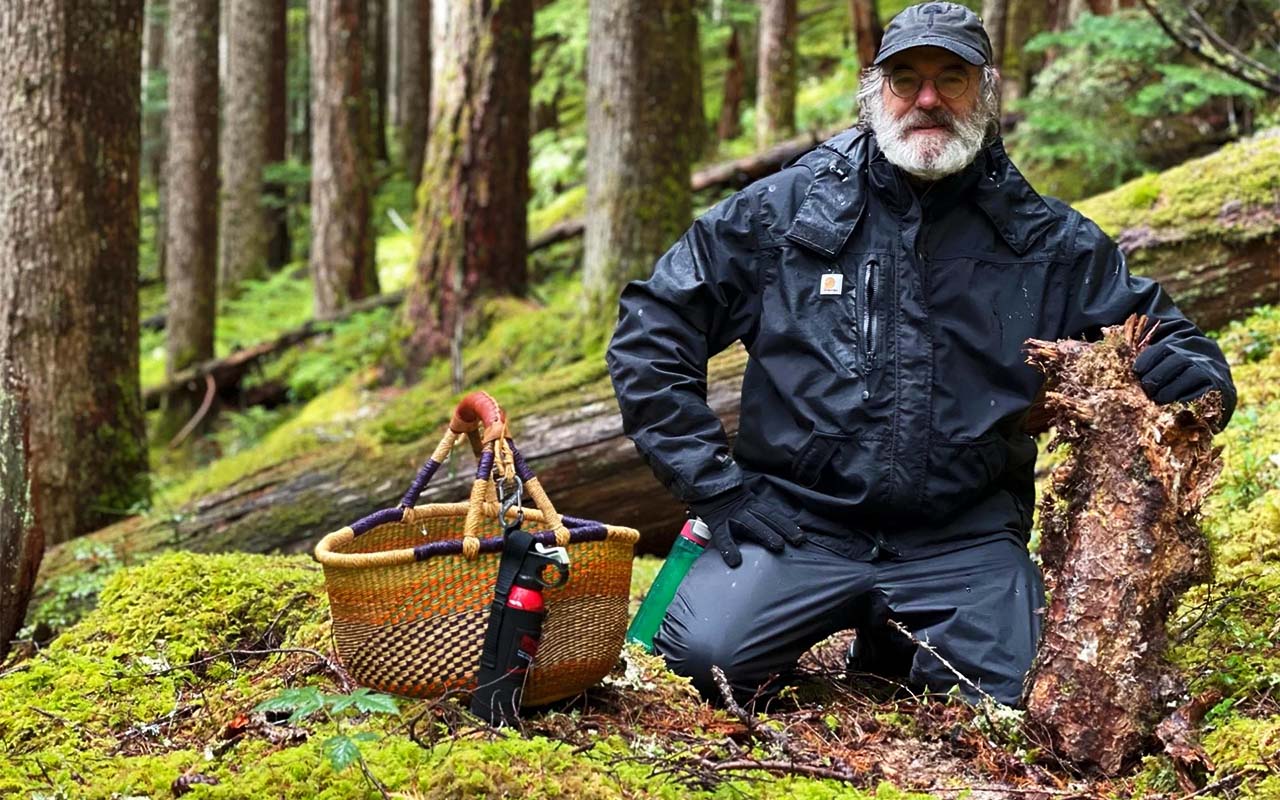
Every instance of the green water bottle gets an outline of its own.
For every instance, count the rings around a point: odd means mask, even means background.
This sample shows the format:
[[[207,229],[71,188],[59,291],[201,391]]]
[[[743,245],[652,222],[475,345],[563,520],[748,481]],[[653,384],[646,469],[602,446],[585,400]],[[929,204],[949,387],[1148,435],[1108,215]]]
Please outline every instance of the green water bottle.
[[[654,651],[653,638],[679,585],[696,558],[702,554],[710,538],[710,531],[700,519],[695,518],[687,521],[673,545],[663,565],[650,588],[627,632],[627,641],[639,643],[649,652]]]

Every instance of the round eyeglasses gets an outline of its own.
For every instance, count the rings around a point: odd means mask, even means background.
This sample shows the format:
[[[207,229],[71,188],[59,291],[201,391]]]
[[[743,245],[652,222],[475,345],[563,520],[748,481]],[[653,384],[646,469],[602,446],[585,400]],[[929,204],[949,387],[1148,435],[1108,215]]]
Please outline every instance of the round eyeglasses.
[[[893,94],[902,99],[913,99],[927,80],[932,80],[938,94],[947,99],[955,100],[965,93],[969,84],[969,76],[963,68],[955,67],[945,69],[932,78],[925,78],[913,69],[900,67],[893,70],[889,75],[888,83]]]

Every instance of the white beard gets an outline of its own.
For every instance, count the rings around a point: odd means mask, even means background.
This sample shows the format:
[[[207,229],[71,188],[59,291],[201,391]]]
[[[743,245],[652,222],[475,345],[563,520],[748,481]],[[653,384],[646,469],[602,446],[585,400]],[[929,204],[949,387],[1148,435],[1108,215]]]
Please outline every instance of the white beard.
[[[865,98],[863,112],[876,136],[880,148],[889,162],[918,178],[932,181],[961,171],[973,161],[981,148],[993,113],[979,105],[964,117],[958,117],[941,107],[928,112],[915,108],[897,119],[893,118],[886,108],[882,96],[877,92]],[[911,129],[925,124],[941,125],[948,130],[944,133],[911,133]]]

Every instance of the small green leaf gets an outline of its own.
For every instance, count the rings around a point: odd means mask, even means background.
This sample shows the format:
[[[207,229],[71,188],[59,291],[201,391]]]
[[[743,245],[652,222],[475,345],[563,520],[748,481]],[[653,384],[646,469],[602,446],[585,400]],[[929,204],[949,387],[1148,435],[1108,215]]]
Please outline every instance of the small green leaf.
[[[393,697],[383,694],[369,693],[361,696],[352,695],[356,708],[363,712],[370,713],[399,714],[398,705]]]
[[[322,750],[330,762],[335,772],[340,772],[362,757],[357,743],[351,736],[339,735],[325,741],[322,746]]]
[[[353,735],[352,738],[359,742],[371,742],[379,740],[380,738],[379,734],[367,731],[363,731]]]
[[[289,722],[295,722],[323,708],[324,704],[324,698],[320,691],[313,687],[302,687],[283,691],[278,695],[263,702],[254,707],[254,711],[258,712],[279,711],[292,711]]]

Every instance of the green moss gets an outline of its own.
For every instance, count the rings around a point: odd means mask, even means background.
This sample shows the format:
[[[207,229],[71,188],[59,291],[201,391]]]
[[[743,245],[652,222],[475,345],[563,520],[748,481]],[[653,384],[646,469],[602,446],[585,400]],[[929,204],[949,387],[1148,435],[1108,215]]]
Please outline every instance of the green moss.
[[[1280,131],[1273,130],[1225,146],[1208,156],[1191,160],[1156,175],[1147,175],[1077,204],[1078,209],[1112,235],[1142,226],[1163,232],[1178,233],[1187,238],[1199,237],[1253,238],[1269,231],[1280,230],[1280,218],[1274,212],[1275,197],[1280,188]]]

